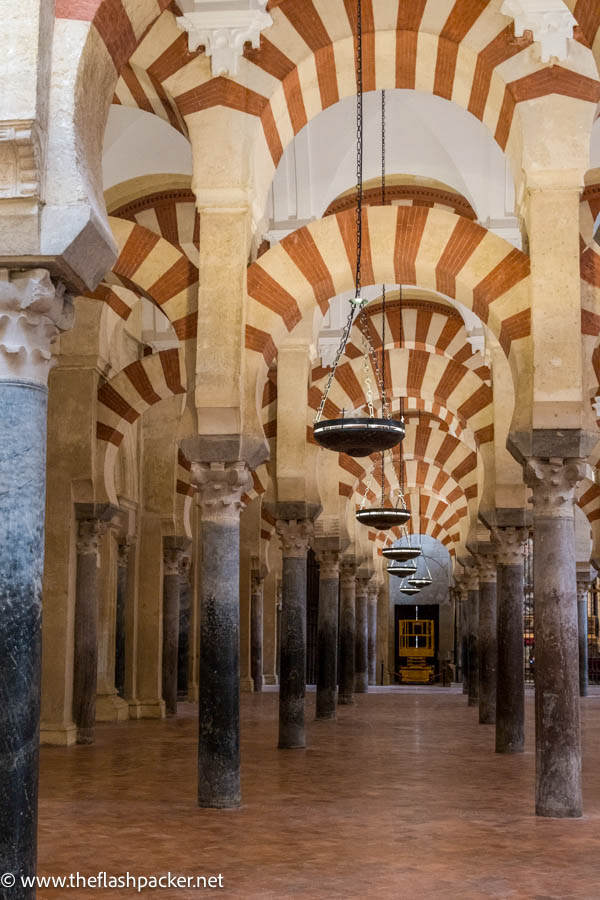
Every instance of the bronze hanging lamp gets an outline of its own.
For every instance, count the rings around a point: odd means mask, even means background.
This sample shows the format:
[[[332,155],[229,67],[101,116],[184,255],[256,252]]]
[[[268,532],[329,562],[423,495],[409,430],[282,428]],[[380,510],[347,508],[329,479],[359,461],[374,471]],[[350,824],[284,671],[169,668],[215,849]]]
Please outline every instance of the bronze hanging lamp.
[[[422,559],[426,570],[420,574],[416,572],[415,574],[407,579],[407,583],[412,587],[420,590],[425,587],[429,586],[433,581],[429,567],[424,554],[422,554]],[[418,498],[419,508],[418,506],[419,522],[421,513],[420,508],[420,488],[419,486]]]
[[[421,552],[421,546],[412,546],[411,537],[405,523],[401,526],[402,532],[402,539],[406,538],[408,544],[396,547],[393,543],[388,546],[389,535],[382,550],[382,554],[387,561],[405,562],[413,560],[419,556]],[[404,492],[404,466],[402,445],[400,445],[399,452],[398,480],[399,492],[405,507]],[[392,571],[390,566],[387,571],[395,575],[405,574],[410,575],[416,574],[416,565],[404,574],[396,570]]]
[[[363,82],[362,59],[362,0],[357,0],[357,39],[356,43],[357,101],[357,190],[355,296],[350,302],[350,308],[341,339],[313,426],[313,432],[316,442],[325,448],[355,457],[363,457],[390,449],[403,440],[405,433],[404,421],[392,418],[389,412],[385,392],[384,373],[379,367],[368,329],[364,308],[367,302],[361,295],[362,217],[363,189]],[[322,419],[323,412],[335,375],[338,364],[348,342],[357,309],[357,323],[361,330],[365,368],[365,381],[369,417],[346,417],[343,410],[341,418],[333,419]],[[370,362],[375,370],[381,394],[382,416],[376,418],[370,379]],[[382,162],[383,166],[382,193],[385,200],[385,95],[382,91]]]

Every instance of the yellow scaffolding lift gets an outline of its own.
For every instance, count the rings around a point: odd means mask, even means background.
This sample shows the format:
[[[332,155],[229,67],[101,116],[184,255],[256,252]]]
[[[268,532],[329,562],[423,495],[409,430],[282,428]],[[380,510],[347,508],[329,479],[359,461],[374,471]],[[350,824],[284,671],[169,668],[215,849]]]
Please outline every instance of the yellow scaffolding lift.
[[[399,675],[402,683],[433,683],[436,667],[430,662],[435,656],[435,632],[433,620],[424,620],[399,619],[399,658],[406,658],[406,665],[400,666]]]

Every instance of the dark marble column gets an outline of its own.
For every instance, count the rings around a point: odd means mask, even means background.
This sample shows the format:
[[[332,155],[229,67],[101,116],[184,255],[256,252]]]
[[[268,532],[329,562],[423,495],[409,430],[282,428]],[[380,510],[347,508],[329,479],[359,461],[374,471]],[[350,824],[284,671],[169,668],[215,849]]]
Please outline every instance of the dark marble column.
[[[316,554],[320,567],[318,621],[317,652],[317,679],[316,718],[333,719],[336,715],[337,687],[337,653],[339,586],[339,564],[340,552],[336,550],[321,550]]]
[[[355,680],[354,689],[356,693],[368,693],[368,579],[357,576],[355,590]]]
[[[130,543],[124,540],[119,546],[117,569],[117,594],[115,640],[115,686],[118,694],[122,699],[125,695],[125,676],[126,666],[125,662],[126,632],[126,614],[128,583],[128,570]]]
[[[162,696],[164,701],[167,716],[175,716],[177,711],[178,673],[179,640],[180,618],[180,588],[184,550],[176,545],[178,538],[165,537],[164,541],[163,558],[163,633],[162,656]]]
[[[379,588],[376,583],[370,583],[368,590],[368,681],[369,685],[377,685],[377,608]]]
[[[3,893],[12,900],[33,899],[36,890],[20,887],[20,877],[35,875],[36,858],[41,658],[41,591],[44,557],[48,376],[51,365],[50,340],[71,326],[73,319],[72,301],[64,296],[62,285],[55,289],[47,270],[11,271],[0,269],[0,505],[0,874],[11,873],[17,881]]]
[[[239,711],[240,695],[239,560],[240,512],[243,505],[241,497],[252,482],[246,464],[199,463],[192,463],[193,480],[198,486],[199,505],[202,511],[201,530],[201,560],[198,570],[198,587],[200,630],[198,797],[199,806],[210,808],[237,808],[241,801],[240,776],[240,728]]]
[[[533,490],[535,670],[536,740],[536,815],[551,817],[578,817],[582,815],[580,719],[579,708],[579,653],[574,518],[573,506],[576,487],[585,472],[582,460],[553,458],[549,460],[533,458],[525,465],[526,482]]]
[[[283,520],[279,519],[276,526],[281,542],[283,558],[282,583],[279,714],[279,749],[303,749],[306,745],[305,732],[306,627],[307,564],[307,554],[312,532],[312,523],[308,520]]]
[[[578,572],[577,583],[578,630],[579,656],[579,692],[581,697],[588,696],[588,595],[590,584],[590,579],[589,575],[585,578],[581,578]]]
[[[263,591],[264,579],[258,571],[252,571],[251,576],[251,620],[250,624],[251,638],[251,674],[255,692],[261,692],[264,684],[263,669],[263,614],[264,600]]]
[[[342,560],[340,567],[340,624],[339,631],[340,667],[338,705],[350,705],[354,703],[353,697],[355,677],[355,587],[357,566],[354,560],[350,558]]]
[[[479,586],[476,568],[468,566],[465,570],[464,583],[467,591],[466,602],[467,624],[467,662],[468,706],[479,706]]]
[[[98,590],[99,542],[106,525],[97,519],[80,519],[77,549],[74,656],[73,703],[73,719],[77,729],[77,744],[91,744],[94,740],[96,713],[98,650],[97,636],[98,626]]]
[[[468,695],[468,621],[467,592],[464,580],[461,576],[455,576],[457,603],[457,610],[459,610],[459,645],[460,663],[462,686],[462,694]]]
[[[522,752],[524,748],[524,673],[523,640],[524,572],[524,551],[528,533],[526,528],[504,527],[495,529],[493,533],[497,548],[497,652],[496,747],[497,753],[513,753]]]
[[[493,547],[489,553],[478,553],[477,561],[479,581],[479,628],[478,637],[479,659],[479,724],[495,724],[496,716],[497,641],[496,576],[496,561]]]

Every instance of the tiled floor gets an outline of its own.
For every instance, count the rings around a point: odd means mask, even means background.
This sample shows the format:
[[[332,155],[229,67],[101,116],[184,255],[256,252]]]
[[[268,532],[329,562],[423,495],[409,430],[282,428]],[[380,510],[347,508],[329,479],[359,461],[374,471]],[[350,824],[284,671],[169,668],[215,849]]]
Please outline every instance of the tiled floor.
[[[494,727],[480,726],[460,693],[439,691],[379,693],[358,696],[356,708],[340,707],[338,722],[314,722],[314,693],[307,696],[308,751],[277,751],[277,694],[243,695],[243,808],[238,811],[202,811],[195,807],[195,710],[182,705],[177,720],[99,725],[95,747],[42,749],[39,874],[83,873],[223,874],[225,888],[216,894],[234,898],[387,898],[398,900],[497,898],[600,898],[600,695],[583,700],[585,817],[581,820],[537,820],[532,814],[534,756],[532,752],[532,695],[528,695],[528,753],[504,758],[493,753]],[[135,897],[133,890],[38,890],[38,897]],[[141,895],[180,900],[215,894],[215,890],[151,890]]]

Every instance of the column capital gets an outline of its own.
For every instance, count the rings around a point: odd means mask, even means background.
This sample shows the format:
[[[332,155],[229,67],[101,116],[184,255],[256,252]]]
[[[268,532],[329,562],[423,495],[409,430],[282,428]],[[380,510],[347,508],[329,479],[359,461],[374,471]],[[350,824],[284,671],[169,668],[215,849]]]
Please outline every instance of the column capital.
[[[578,458],[565,459],[559,457],[547,459],[530,458],[524,466],[525,483],[533,490],[533,518],[574,518],[574,504],[576,488],[585,475],[585,460]]]
[[[220,462],[201,463],[193,461],[191,470],[192,474],[192,479],[198,490],[198,502],[202,512],[202,521],[207,522],[223,522],[228,521],[238,523],[240,512],[245,506],[241,496],[253,485],[249,469],[245,462],[239,462],[228,465]]]
[[[476,565],[479,583],[495,583],[497,578],[496,567],[497,558],[495,552],[483,554],[483,553],[478,554],[476,561]]]
[[[184,0],[181,4],[183,15],[176,18],[176,22],[179,28],[188,33],[188,44],[190,52],[196,51],[200,46],[204,46],[206,55],[211,59],[211,69],[213,77],[225,74],[234,76],[238,73],[239,61],[243,54],[245,43],[250,41],[254,49],[259,49],[261,32],[273,24],[270,14],[265,11],[267,0],[245,0],[234,2],[230,0],[221,0],[217,3],[206,0]]]
[[[377,602],[378,597],[379,593],[379,586],[378,582],[370,581],[367,588],[369,600],[371,602]]]
[[[52,341],[58,334],[71,328],[74,320],[74,310],[72,298],[66,294],[63,284],[54,285],[46,268],[23,271],[0,269],[0,379],[27,381],[46,386],[48,382],[48,376],[54,362],[50,347]]]
[[[355,584],[356,573],[358,568],[356,561],[350,558],[343,558],[340,563],[340,578],[342,586],[347,587]]]
[[[362,577],[355,577],[355,590],[357,598],[366,598],[368,594],[369,588],[369,579]]]
[[[463,584],[466,591],[477,591],[479,587],[479,574],[476,565],[474,565],[465,567],[461,582]]]
[[[288,520],[278,519],[276,525],[276,530],[280,539],[282,552],[284,557],[293,558],[304,558],[308,550],[313,533],[313,522],[307,519],[295,520]]]
[[[182,566],[185,552],[182,548],[166,547],[163,550],[163,576],[178,576],[182,574]]]
[[[497,547],[496,553],[498,565],[521,565],[523,562],[526,544],[529,532],[528,528],[508,527],[493,527],[492,534]]]
[[[257,594],[262,590],[264,582],[264,577],[259,570],[251,570],[251,594]]]
[[[320,580],[333,580],[338,579],[340,571],[340,558],[341,554],[339,550],[320,550],[315,554],[320,566]]]
[[[131,548],[135,543],[136,539],[134,535],[128,535],[125,539],[118,544],[118,550],[117,565],[120,567],[126,568],[129,560],[129,553]]]
[[[98,556],[100,541],[103,536],[106,532],[108,527],[108,523],[97,518],[91,519],[83,519],[78,521],[77,550],[78,555],[94,555]]]
[[[589,589],[590,589],[590,580],[583,580],[578,578],[577,583],[577,597],[578,603],[587,603]]]

